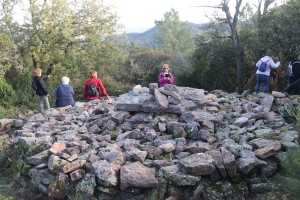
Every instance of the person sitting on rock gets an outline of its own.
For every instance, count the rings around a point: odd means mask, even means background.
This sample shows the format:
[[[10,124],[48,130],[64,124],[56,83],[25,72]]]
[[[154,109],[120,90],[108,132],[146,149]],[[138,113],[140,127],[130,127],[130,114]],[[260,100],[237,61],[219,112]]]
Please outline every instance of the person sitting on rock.
[[[100,99],[101,97],[101,91],[103,95],[107,97],[108,101],[110,101],[110,98],[103,84],[101,79],[99,78],[97,78],[97,72],[93,70],[93,71],[90,72],[90,78],[87,80],[86,81],[84,89],[84,99],[88,101],[96,99]]]
[[[72,86],[68,85],[70,80],[68,77],[64,76],[61,81],[62,83],[63,84],[59,85],[55,92],[56,100],[56,106],[59,107],[64,107],[69,105],[74,106],[75,102],[73,97],[74,95],[74,90]]]
[[[168,64],[164,64],[163,67],[163,71],[160,72],[158,80],[159,84],[159,87],[164,87],[165,84],[172,84],[174,83],[174,79],[173,75],[170,71],[169,65]]]

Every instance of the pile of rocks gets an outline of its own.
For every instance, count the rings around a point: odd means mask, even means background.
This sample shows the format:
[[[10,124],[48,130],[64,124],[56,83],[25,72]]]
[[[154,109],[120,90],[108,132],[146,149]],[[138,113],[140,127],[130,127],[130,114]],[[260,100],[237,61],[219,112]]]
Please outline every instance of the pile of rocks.
[[[157,88],[157,84],[150,84],[148,88],[136,86],[131,91],[116,98],[112,105],[96,100],[88,102],[77,102],[75,106],[49,110],[44,113],[33,113],[27,117],[23,116],[13,120],[12,142],[14,147],[19,146],[23,147],[24,166],[29,168],[30,185],[56,199],[72,198],[77,195],[90,198],[95,197],[99,199],[172,199],[219,199],[232,198],[245,199],[250,193],[271,190],[273,186],[256,180],[263,181],[276,173],[281,160],[285,158],[287,149],[299,146],[297,141],[299,133],[295,129],[295,108],[298,104],[298,99],[293,100],[278,92],[267,94],[253,95],[245,93],[241,95],[235,94],[229,94],[223,91],[216,90],[209,93],[201,89],[197,89],[172,85],[167,85],[163,88]]]

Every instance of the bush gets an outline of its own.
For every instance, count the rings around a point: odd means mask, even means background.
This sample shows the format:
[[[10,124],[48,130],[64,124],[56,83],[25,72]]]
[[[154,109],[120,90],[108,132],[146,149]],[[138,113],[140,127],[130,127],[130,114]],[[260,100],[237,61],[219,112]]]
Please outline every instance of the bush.
[[[290,197],[290,199],[300,199],[300,148],[289,149],[287,158],[282,162],[282,169],[277,178],[278,181],[284,190],[288,192],[288,194]]]
[[[128,91],[132,89],[132,86],[131,86],[127,84],[122,83],[115,80],[110,76],[105,76],[102,78],[101,79],[107,92],[110,96],[117,96],[121,94],[127,93]]]
[[[14,99],[15,95],[15,92],[10,84],[8,84],[6,80],[5,81],[4,77],[0,77],[0,97],[1,95],[0,101],[0,105],[4,106],[5,107],[10,105],[13,104]]]

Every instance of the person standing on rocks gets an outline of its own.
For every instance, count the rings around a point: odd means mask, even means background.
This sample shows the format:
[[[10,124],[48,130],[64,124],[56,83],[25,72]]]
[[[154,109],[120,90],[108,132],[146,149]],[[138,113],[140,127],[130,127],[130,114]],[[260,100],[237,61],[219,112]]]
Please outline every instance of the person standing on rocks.
[[[255,89],[256,94],[258,94],[260,90],[261,85],[263,84],[263,92],[265,93],[268,91],[270,82],[270,76],[271,68],[275,69],[279,67],[280,66],[280,62],[274,63],[273,58],[273,54],[271,50],[267,50],[266,53],[266,55],[259,60],[256,64],[257,69],[256,74],[257,80],[256,84]]]
[[[86,81],[84,89],[84,99],[88,101],[96,99],[100,99],[101,97],[101,93],[108,98],[108,101],[110,101],[110,98],[103,84],[101,79],[99,78],[97,78],[97,72],[93,70],[93,71],[90,72],[90,78],[87,80]]]
[[[45,80],[51,75],[42,76],[42,69],[40,68],[36,68],[34,71],[34,77],[32,83],[32,87],[34,88],[35,92],[39,99],[40,112],[43,112],[44,110],[44,102],[45,100],[47,110],[50,109],[50,106],[48,98],[49,94],[48,89],[47,91],[45,84]]]
[[[174,83],[174,79],[173,75],[170,71],[169,65],[168,64],[164,64],[163,67],[163,71],[160,72],[158,80],[159,82],[159,87],[164,87],[165,84],[172,84]]]
[[[73,87],[69,85],[69,83],[70,79],[68,77],[64,76],[61,81],[62,83],[63,84],[59,85],[55,92],[56,100],[56,106],[59,107],[64,107],[69,105],[74,106],[75,102],[73,97],[74,93],[74,91]]]
[[[290,62],[291,68],[291,73],[290,77],[289,86],[286,92],[292,95],[299,95],[300,93],[300,60],[300,55],[298,55],[297,59],[294,60]]]

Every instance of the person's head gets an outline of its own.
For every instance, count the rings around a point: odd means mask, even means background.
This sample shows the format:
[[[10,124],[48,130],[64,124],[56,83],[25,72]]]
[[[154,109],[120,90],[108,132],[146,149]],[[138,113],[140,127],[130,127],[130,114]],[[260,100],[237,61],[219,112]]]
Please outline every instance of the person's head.
[[[90,77],[93,78],[97,78],[97,72],[93,70],[93,71],[90,72]]]
[[[168,72],[169,70],[169,65],[168,64],[164,64],[163,67],[163,71]]]
[[[266,55],[270,56],[271,58],[273,55],[273,54],[272,50],[268,49],[266,51]]]
[[[61,80],[62,84],[64,84],[68,85],[70,80],[68,77],[65,76],[61,78],[63,79]]]
[[[42,72],[41,68],[35,68],[34,72],[34,76],[41,76]]]

